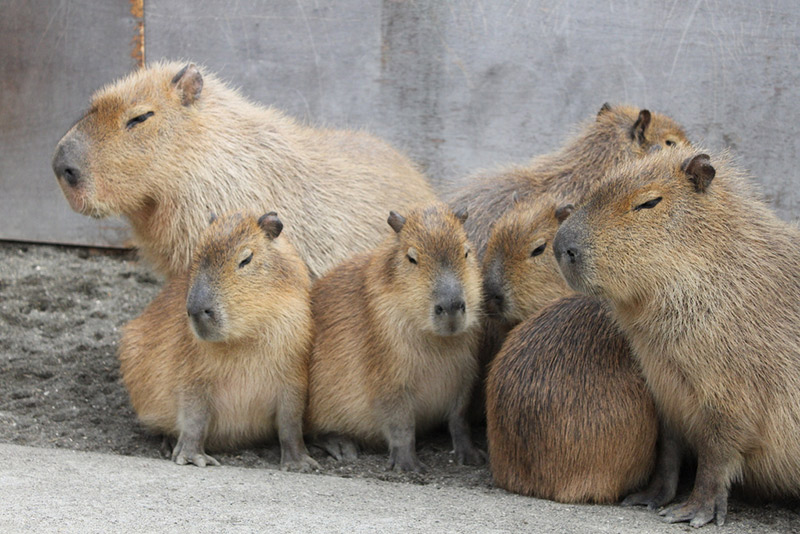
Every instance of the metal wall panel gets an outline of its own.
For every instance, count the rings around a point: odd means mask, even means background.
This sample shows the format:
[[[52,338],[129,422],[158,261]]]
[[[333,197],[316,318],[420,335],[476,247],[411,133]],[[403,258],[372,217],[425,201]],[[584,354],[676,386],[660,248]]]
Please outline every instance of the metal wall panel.
[[[0,239],[4,239],[98,245],[121,244],[127,237],[127,229],[120,220],[95,221],[72,212],[64,199],[50,166],[53,150],[58,140],[87,107],[91,91],[113,78],[127,72],[136,65],[131,46],[136,20],[130,13],[130,0],[105,0],[101,2],[30,0],[4,0],[0,5],[0,167]]]
[[[526,2],[471,0],[364,1],[358,0],[235,1],[147,0],[144,6],[147,60],[184,58],[203,63],[259,102],[274,105],[313,124],[369,129],[403,149],[424,166],[434,182],[457,181],[476,169],[520,161],[558,147],[576,122],[593,116],[603,102],[628,102],[668,113],[685,125],[692,139],[713,149],[731,148],[754,174],[783,218],[800,216],[800,201],[795,168],[800,151],[800,93],[800,5],[792,0],[705,2],[606,1]],[[0,226],[0,238],[119,245],[126,235],[118,221],[93,221],[69,212],[48,166],[56,140],[80,114],[93,90],[131,69],[136,23],[129,1],[78,2],[34,0],[0,3],[0,71],[3,87],[0,99],[0,210],[9,215]]]

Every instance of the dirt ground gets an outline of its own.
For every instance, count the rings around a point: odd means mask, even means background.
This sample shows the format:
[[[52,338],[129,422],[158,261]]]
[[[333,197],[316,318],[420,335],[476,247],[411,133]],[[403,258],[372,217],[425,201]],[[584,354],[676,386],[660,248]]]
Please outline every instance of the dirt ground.
[[[161,283],[132,253],[0,242],[0,442],[48,448],[61,448],[158,458],[160,439],[147,433],[137,422],[119,375],[116,351],[121,327],[143,309],[157,293]],[[488,467],[456,466],[448,436],[443,432],[418,442],[419,457],[429,468],[425,474],[404,474],[385,471],[386,452],[363,453],[356,463],[341,464],[312,447],[311,454],[322,466],[322,474],[346,477],[370,478],[416,484],[431,484],[494,491]],[[786,532],[800,532],[800,503],[746,503],[734,497],[729,508],[732,520],[738,514],[757,517],[773,527],[786,525]],[[214,455],[222,464],[258,468],[279,469],[279,446],[275,446]],[[477,442],[485,450],[485,438],[478,437]]]

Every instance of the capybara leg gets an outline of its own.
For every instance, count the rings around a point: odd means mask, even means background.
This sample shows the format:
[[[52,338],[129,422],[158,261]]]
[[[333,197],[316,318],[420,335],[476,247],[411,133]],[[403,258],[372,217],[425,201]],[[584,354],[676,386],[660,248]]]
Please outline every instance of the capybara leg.
[[[208,407],[202,401],[196,400],[182,399],[182,405],[180,411],[178,425],[180,432],[177,442],[172,452],[172,460],[179,465],[193,464],[200,467],[208,465],[220,466],[218,461],[204,452],[204,444],[209,415]]]
[[[694,487],[688,500],[684,503],[670,507],[660,512],[667,522],[672,523],[688,521],[692,527],[700,527],[715,519],[718,526],[724,525],[727,513],[727,505],[731,473],[735,473],[739,468],[731,458],[739,458],[735,452],[727,457],[718,450],[704,450],[698,451],[698,467]]]
[[[357,460],[358,456],[358,448],[355,442],[351,439],[342,435],[334,433],[330,433],[322,436],[316,440],[315,444],[323,449],[338,461],[345,461],[352,462]]]
[[[682,445],[675,433],[662,423],[659,432],[659,449],[655,471],[648,486],[644,490],[629,495],[622,501],[621,506],[646,505],[650,510],[654,510],[672,501],[676,495],[682,456]]]
[[[413,415],[409,409],[404,406],[400,407],[395,405],[393,414],[389,405],[384,408],[384,434],[389,446],[389,458],[388,469],[403,471],[423,472],[427,469],[419,460],[416,453],[415,432],[415,424]]]
[[[278,409],[278,415],[277,419],[279,440],[281,449],[281,469],[302,472],[309,472],[315,469],[320,469],[319,464],[314,459],[310,457],[306,448],[302,433],[302,414],[304,403],[304,395],[291,393],[286,394]]]
[[[167,435],[163,435],[161,444],[159,450],[161,457],[166,459],[170,459],[173,450],[176,443],[175,439],[172,437]]]
[[[474,446],[471,436],[470,428],[466,418],[466,413],[467,403],[469,396],[467,395],[451,412],[448,419],[448,425],[452,440],[457,461],[459,465],[481,465],[486,462],[486,457],[485,453]]]

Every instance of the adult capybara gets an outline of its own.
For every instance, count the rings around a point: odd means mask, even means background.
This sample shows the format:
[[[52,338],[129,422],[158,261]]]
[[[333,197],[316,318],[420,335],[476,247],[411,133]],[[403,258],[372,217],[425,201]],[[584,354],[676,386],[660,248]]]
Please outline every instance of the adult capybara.
[[[493,222],[510,208],[508,200],[515,191],[523,201],[548,192],[553,194],[559,203],[580,203],[613,166],[621,162],[640,158],[656,146],[667,148],[689,144],[681,127],[667,116],[647,110],[622,105],[612,106],[604,103],[594,120],[583,125],[578,133],[556,152],[535,158],[526,165],[509,167],[498,171],[483,173],[469,179],[468,183],[445,193],[445,199],[455,209],[467,208],[471,215],[465,226],[468,238],[477,248],[479,259],[483,257]]]
[[[249,101],[208,72],[192,64],[161,62],[140,70],[94,93],[88,112],[60,139],[52,163],[64,194],[74,210],[96,218],[121,214],[131,222],[135,243],[158,271],[168,275],[179,274],[187,269],[210,214],[246,209],[261,213],[274,208],[288,223],[287,233],[315,277],[353,253],[375,246],[388,232],[374,223],[393,207],[400,209],[413,203],[434,201],[435,195],[425,179],[408,159],[384,142],[364,132],[313,128],[302,125],[276,109],[263,107]]]
[[[687,502],[661,511],[669,522],[687,521],[698,527],[716,518],[718,525],[725,522],[730,484],[741,482],[744,487],[766,496],[800,496],[800,234],[796,227],[778,219],[758,196],[750,182],[724,155],[711,157],[689,148],[656,153],[641,161],[622,166],[613,173],[617,178],[600,187],[559,229],[553,246],[566,280],[575,290],[607,299],[640,364],[658,408],[670,432],[664,436],[655,476],[647,489],[626,499],[626,503],[659,506],[674,499],[680,462],[679,443],[684,442],[697,454],[698,466],[693,490]]]
[[[173,277],[141,315],[125,326],[120,346],[121,373],[137,415],[146,428],[178,441],[172,450],[172,459],[179,464],[218,465],[217,461],[205,452],[206,447],[212,450],[234,449],[272,439],[277,434],[281,447],[281,468],[307,470],[318,465],[308,456],[302,437],[302,418],[307,396],[307,369],[313,334],[310,306],[310,274],[292,245],[280,234],[283,226],[273,211],[259,218],[234,214],[214,220],[201,239],[189,274]]]
[[[309,381],[308,430],[335,456],[351,457],[354,452],[353,441],[372,446],[389,445],[391,469],[420,471],[424,468],[416,454],[415,437],[435,425],[447,420],[458,463],[481,464],[484,456],[474,447],[465,415],[477,370],[476,349],[481,302],[480,271],[463,229],[464,212],[455,214],[439,203],[400,214],[391,211],[388,221],[395,233],[370,253],[362,254],[335,268],[315,283],[311,296],[316,335],[311,360]]]
[[[564,502],[613,502],[647,481],[655,461],[658,423],[653,401],[627,343],[600,302],[590,298],[575,295],[556,300],[512,330],[490,367],[487,383],[487,428],[490,464],[495,484],[509,491]]]

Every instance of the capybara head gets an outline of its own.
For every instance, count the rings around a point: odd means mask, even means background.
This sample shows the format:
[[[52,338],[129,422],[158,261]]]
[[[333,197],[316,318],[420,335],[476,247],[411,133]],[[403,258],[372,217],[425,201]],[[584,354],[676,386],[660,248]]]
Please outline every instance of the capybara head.
[[[654,294],[664,294],[679,272],[689,276],[694,267],[716,260],[704,251],[717,234],[725,232],[724,223],[714,217],[715,204],[720,204],[721,192],[714,182],[715,166],[707,155],[691,148],[658,151],[639,161],[622,165],[613,171],[610,179],[591,195],[586,204],[572,214],[559,229],[554,240],[554,252],[564,277],[572,288],[583,293],[609,298],[624,305],[633,306],[645,302]]]
[[[600,108],[596,118],[597,127],[589,129],[590,135],[599,136],[594,145],[606,152],[612,145],[622,148],[622,152],[613,151],[618,163],[631,159],[642,157],[657,148],[674,148],[691,146],[682,128],[668,116],[655,112],[625,105],[618,105],[612,106],[607,103]],[[585,152],[590,156],[595,155],[591,149]],[[600,138],[608,135],[616,137],[614,139]],[[599,159],[603,154],[596,154]]]
[[[489,315],[512,326],[534,314],[549,302],[572,293],[561,275],[552,250],[552,242],[561,222],[567,218],[573,209],[571,204],[559,206],[551,195],[543,195],[533,201],[518,202],[515,195],[510,201],[514,203],[514,207],[503,215],[493,226],[483,261],[483,270],[485,309]]]
[[[422,331],[430,331],[441,336],[457,335],[476,324],[481,311],[481,288],[479,267],[463,228],[463,223],[467,217],[466,210],[455,213],[441,203],[429,207],[413,209],[404,216],[392,210],[387,221],[396,234],[386,258],[386,283],[392,286],[392,298],[399,299],[394,305],[402,308],[405,316]]]
[[[257,218],[236,213],[214,219],[203,236],[192,265],[186,307],[191,328],[199,340],[217,342],[250,339],[264,332],[270,316],[282,306],[295,305],[290,298],[299,294],[307,298],[310,282],[307,269],[290,244],[280,237],[283,225],[274,211]]]
[[[133,213],[147,206],[152,196],[169,197],[158,193],[172,184],[154,177],[181,176],[181,172],[170,173],[170,167],[182,165],[181,155],[190,153],[198,120],[198,110],[202,108],[204,78],[199,68],[192,64],[160,63],[135,72],[115,83],[99,90],[92,97],[89,110],[64,136],[57,145],[52,164],[56,177],[71,207],[77,212],[95,217]]]

